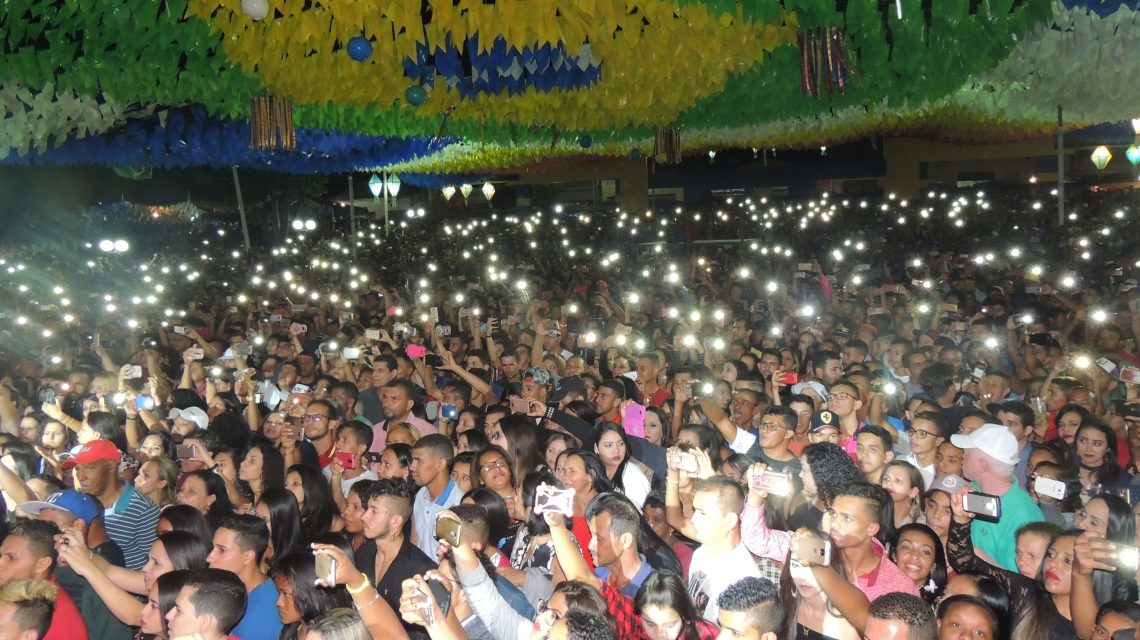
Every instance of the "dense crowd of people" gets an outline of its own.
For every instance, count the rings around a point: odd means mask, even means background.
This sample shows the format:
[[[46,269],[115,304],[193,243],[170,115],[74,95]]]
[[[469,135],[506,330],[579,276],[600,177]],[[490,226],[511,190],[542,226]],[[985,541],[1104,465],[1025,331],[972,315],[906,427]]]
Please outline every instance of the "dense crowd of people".
[[[938,238],[868,249],[861,263],[829,247],[803,262],[770,262],[760,250],[687,247],[578,261],[566,270],[519,269],[505,282],[511,247],[487,234],[487,271],[433,261],[423,274],[371,278],[321,261],[349,244],[298,237],[270,268],[201,259],[203,275],[167,285],[185,294],[138,313],[43,284],[62,270],[18,252],[7,254],[5,350],[0,355],[0,488],[6,508],[0,552],[0,637],[126,640],[133,637],[261,640],[399,638],[446,640],[760,640],[1133,638],[1140,626],[1137,586],[1140,485],[1140,294],[1130,256],[1116,253],[1077,269],[1013,250],[998,256],[945,249]],[[141,274],[188,273],[176,256],[155,256]],[[112,280],[141,265],[121,262],[95,267]],[[38,274],[40,291],[12,290],[21,273]],[[38,298],[35,314],[12,308],[30,295]],[[1090,246],[1084,236],[1064,241],[1079,252]]]

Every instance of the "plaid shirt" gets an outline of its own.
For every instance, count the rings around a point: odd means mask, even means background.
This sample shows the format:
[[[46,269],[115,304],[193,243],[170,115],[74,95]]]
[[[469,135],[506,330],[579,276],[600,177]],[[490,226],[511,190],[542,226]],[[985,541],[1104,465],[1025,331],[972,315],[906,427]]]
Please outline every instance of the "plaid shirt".
[[[640,619],[634,609],[633,600],[622,593],[607,581],[603,580],[601,592],[607,604],[608,610],[615,620],[616,640],[648,640]],[[719,632],[718,627],[703,620],[698,620],[695,625],[701,640],[715,640]]]

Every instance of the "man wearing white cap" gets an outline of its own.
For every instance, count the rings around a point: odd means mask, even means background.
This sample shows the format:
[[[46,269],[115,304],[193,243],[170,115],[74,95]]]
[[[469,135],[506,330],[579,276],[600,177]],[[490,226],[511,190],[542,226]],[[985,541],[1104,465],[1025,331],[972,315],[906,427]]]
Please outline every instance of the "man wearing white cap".
[[[971,526],[971,534],[976,553],[982,558],[1016,573],[1016,532],[1024,524],[1045,519],[1043,514],[1024,489],[1019,486],[1014,475],[1014,468],[1018,461],[1019,446],[1016,437],[1002,425],[986,424],[967,435],[959,434],[951,436],[951,442],[964,451],[963,474],[981,492],[997,496],[1000,501],[1000,518],[996,523],[975,519]]]

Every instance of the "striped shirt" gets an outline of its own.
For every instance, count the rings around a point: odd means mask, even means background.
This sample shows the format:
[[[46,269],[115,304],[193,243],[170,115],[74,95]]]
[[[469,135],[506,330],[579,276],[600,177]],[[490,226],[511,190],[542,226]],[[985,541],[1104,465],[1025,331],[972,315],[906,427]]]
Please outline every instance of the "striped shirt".
[[[107,534],[122,550],[127,569],[140,570],[147,562],[150,549],[157,536],[156,527],[159,518],[160,510],[152,501],[129,484],[125,484],[121,495],[111,507],[104,509],[104,524]]]

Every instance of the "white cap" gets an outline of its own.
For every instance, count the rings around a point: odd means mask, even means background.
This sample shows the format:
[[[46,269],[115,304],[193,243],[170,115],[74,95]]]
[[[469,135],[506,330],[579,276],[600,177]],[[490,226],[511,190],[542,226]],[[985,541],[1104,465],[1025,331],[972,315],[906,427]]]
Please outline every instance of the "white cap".
[[[968,435],[964,434],[956,434],[951,436],[951,441],[954,446],[962,449],[975,448],[979,449],[985,454],[1000,462],[1016,466],[1019,460],[1018,455],[1019,449],[1016,437],[1004,426],[990,423],[983,425]]]
[[[201,429],[207,429],[208,425],[208,416],[206,412],[197,407],[192,406],[182,410],[176,409],[171,410],[168,415],[171,420],[181,417],[195,423]]]

